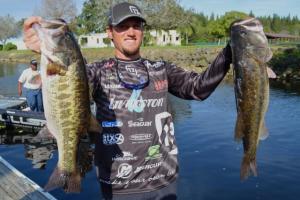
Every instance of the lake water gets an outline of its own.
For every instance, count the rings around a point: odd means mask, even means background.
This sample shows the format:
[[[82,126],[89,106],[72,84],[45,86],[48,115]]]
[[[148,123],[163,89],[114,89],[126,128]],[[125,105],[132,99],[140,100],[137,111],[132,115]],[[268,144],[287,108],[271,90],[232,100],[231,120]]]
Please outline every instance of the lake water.
[[[180,176],[178,180],[178,194],[180,200],[218,200],[222,199],[265,200],[296,200],[300,199],[300,83],[284,86],[272,82],[270,93],[270,100],[269,109],[266,116],[266,124],[270,134],[266,140],[260,142],[257,154],[258,177],[252,177],[241,183],[239,176],[240,164],[243,153],[242,145],[235,142],[233,138],[236,115],[236,109],[233,88],[231,83],[222,83],[208,99],[202,102],[182,100],[174,97],[172,101],[175,115],[175,133],[179,150]],[[20,144],[0,144],[0,155],[27,176],[41,186],[45,185],[57,162],[57,151],[53,148],[48,148],[52,153],[43,170],[34,168],[31,160],[24,157],[28,154],[28,145]],[[0,64],[0,95],[7,96],[17,96],[17,80],[22,70],[26,68],[26,64]],[[82,181],[82,192],[78,194],[65,194],[60,190],[51,191],[52,195],[59,199],[73,200],[86,199],[93,200],[100,199],[100,193],[94,170],[91,170]]]

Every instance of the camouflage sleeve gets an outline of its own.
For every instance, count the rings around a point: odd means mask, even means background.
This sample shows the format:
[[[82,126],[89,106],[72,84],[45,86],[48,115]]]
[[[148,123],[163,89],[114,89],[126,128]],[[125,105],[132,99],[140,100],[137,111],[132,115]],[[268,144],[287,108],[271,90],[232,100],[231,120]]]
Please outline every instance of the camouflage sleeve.
[[[169,88],[169,92],[178,97],[185,99],[203,100],[207,98],[215,89],[225,76],[229,69],[231,61],[231,50],[230,46],[225,47],[217,56],[213,62],[205,71],[200,74],[192,71],[187,71],[170,63],[167,67],[167,71]]]
[[[92,84],[96,81],[97,67],[97,63],[90,63],[86,65],[86,69],[88,78],[90,84]]]
[[[92,97],[94,93],[97,89],[100,83],[101,77],[101,67],[103,66],[103,62],[96,62],[92,63],[86,64],[87,77],[88,77],[89,85],[90,97]]]

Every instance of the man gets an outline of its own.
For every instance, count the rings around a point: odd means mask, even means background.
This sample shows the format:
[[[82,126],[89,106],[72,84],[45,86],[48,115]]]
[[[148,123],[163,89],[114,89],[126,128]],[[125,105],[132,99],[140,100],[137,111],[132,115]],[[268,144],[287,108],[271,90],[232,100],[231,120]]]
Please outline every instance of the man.
[[[173,64],[162,61],[157,62],[142,58],[140,54],[140,48],[143,37],[145,20],[137,6],[129,3],[120,3],[111,8],[109,18],[107,32],[115,47],[114,53],[115,57],[88,65],[88,75],[93,87],[93,98],[97,106],[96,116],[103,129],[96,139],[95,156],[95,164],[104,199],[151,199],[155,200],[162,199],[176,199],[176,179],[178,175],[178,164],[177,157],[178,151],[174,135],[174,126],[168,103],[168,92],[178,97],[185,99],[204,100],[211,94],[224,77],[229,69],[231,61],[231,50],[229,46],[222,50],[208,69],[202,74],[187,71]],[[33,23],[37,23],[42,19],[39,17],[32,17],[24,22],[25,42],[28,47],[36,52],[40,51],[39,40],[37,35],[31,27]]]
[[[26,90],[25,89],[25,94],[28,106],[29,106],[31,111],[43,112],[42,92],[41,85],[41,77],[39,72],[37,69],[37,61],[34,59],[30,61],[30,67],[24,70],[19,78],[18,83],[18,93],[20,97],[22,94],[22,87],[23,85]]]

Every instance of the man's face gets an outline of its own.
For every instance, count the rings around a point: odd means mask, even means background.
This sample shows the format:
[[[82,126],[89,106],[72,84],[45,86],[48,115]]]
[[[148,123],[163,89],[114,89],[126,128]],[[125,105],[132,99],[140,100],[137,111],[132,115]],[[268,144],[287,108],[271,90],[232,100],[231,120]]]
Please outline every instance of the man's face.
[[[37,70],[37,65],[32,64],[30,65],[32,70],[35,71]]]
[[[130,18],[113,27],[111,25],[108,30],[107,29],[109,38],[114,40],[113,41],[115,46],[115,53],[118,58],[129,59],[133,59],[139,57],[139,50],[142,42],[143,36],[143,24],[141,20],[137,18]]]

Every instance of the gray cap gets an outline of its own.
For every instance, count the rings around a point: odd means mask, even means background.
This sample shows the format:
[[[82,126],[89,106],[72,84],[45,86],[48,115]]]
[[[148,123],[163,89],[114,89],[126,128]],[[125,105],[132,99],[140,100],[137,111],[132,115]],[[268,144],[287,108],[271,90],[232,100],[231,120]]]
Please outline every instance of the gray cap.
[[[120,23],[129,18],[134,17],[141,19],[141,21],[146,22],[145,18],[143,17],[141,11],[139,7],[133,4],[127,3],[128,2],[125,2],[114,5],[109,12],[108,20],[108,24],[114,26],[118,25]]]

